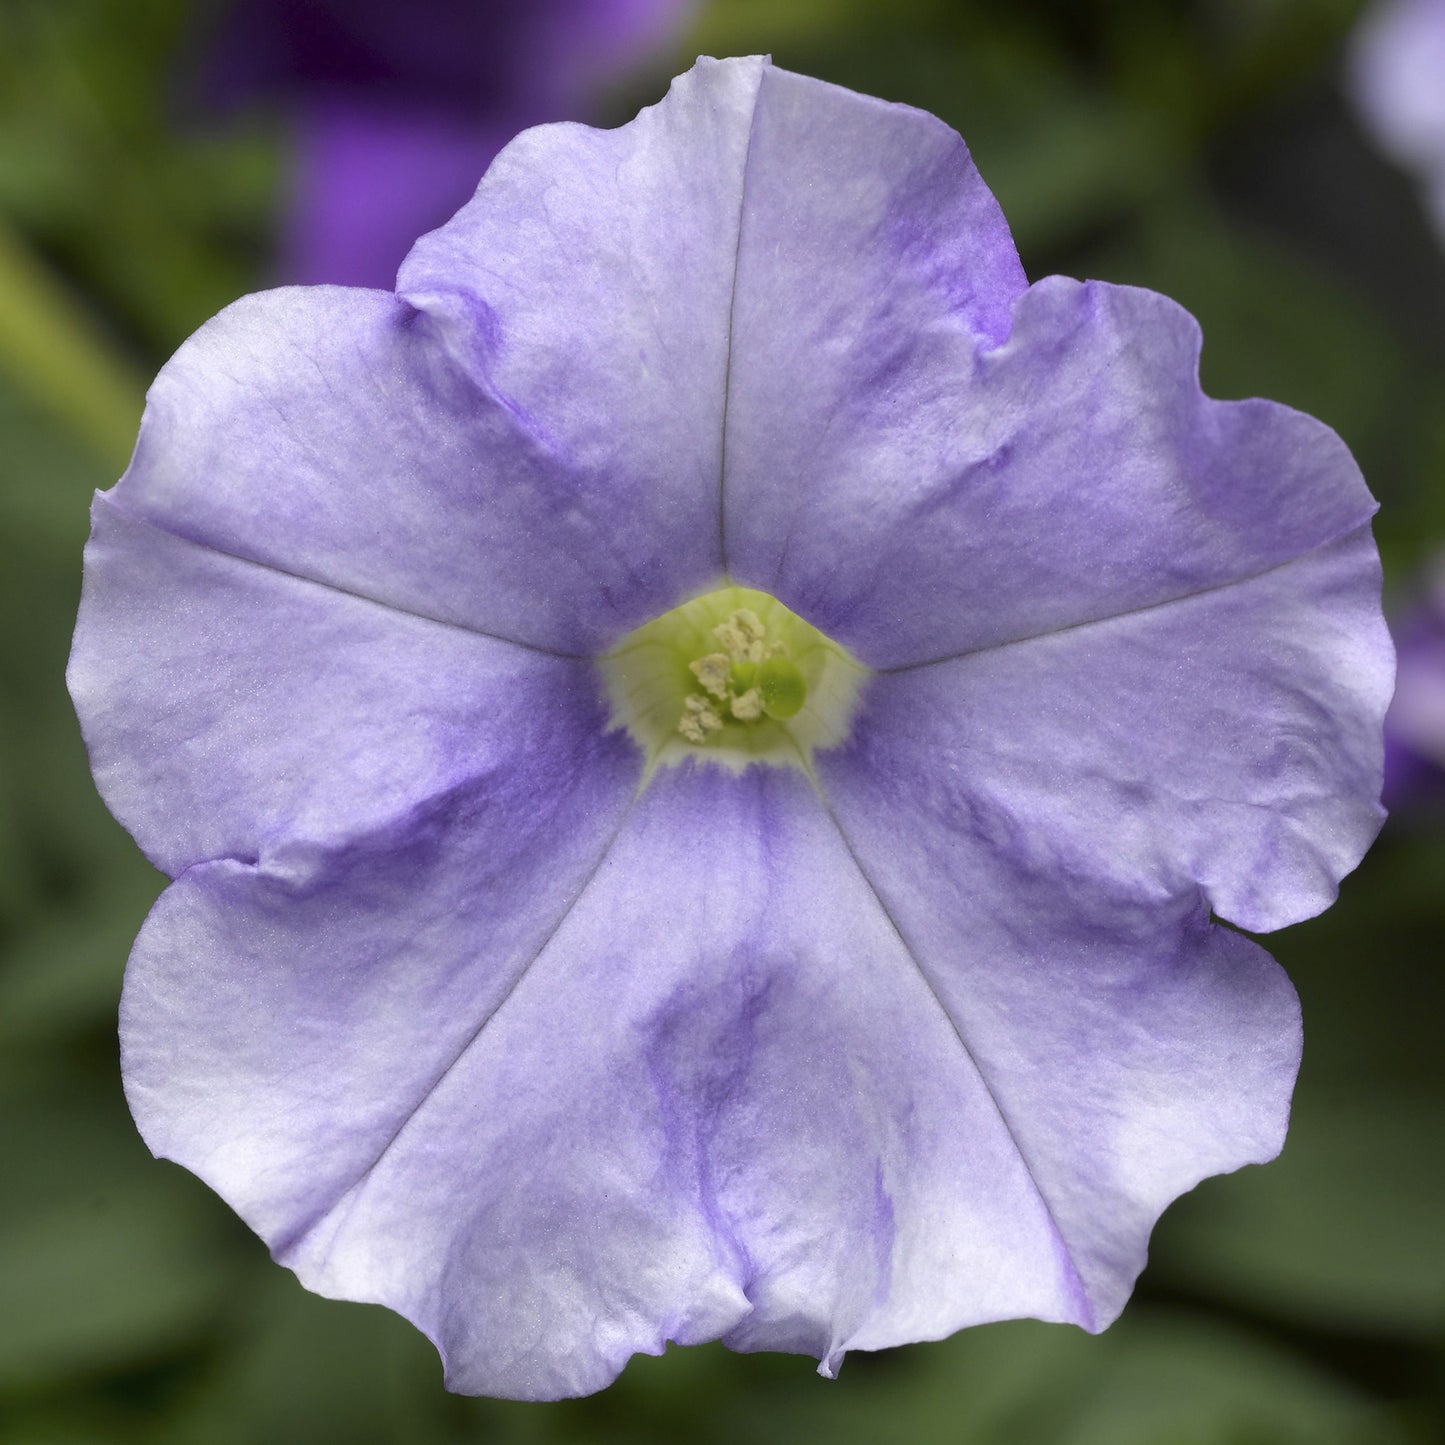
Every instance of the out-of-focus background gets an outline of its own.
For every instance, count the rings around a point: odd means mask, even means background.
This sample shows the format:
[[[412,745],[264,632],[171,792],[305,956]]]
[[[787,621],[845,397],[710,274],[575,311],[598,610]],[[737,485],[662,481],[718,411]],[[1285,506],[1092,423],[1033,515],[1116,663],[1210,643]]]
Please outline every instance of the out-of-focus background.
[[[187,0],[4,0],[0,5],[0,1445],[84,1442],[430,1442],[899,1440],[977,1445],[1324,1445],[1445,1439],[1445,972],[1445,794],[1428,759],[1405,759],[1387,832],[1328,914],[1268,940],[1303,996],[1307,1046],[1289,1143],[1280,1162],[1207,1183],[1166,1215],[1132,1306],[1105,1336],[1018,1322],[848,1362],[836,1384],[814,1379],[809,1360],[694,1348],[634,1362],[614,1388],[588,1401],[532,1406],[448,1397],[431,1347],[388,1312],[309,1297],[200,1182],[149,1157],[128,1119],[119,1078],[114,1018],[128,946],[161,884],[95,796],[61,678],[77,601],[89,497],[124,468],[149,376],[189,332],[236,295],[288,278],[357,280],[394,262],[357,244],[369,224],[432,226],[463,200],[507,128],[557,116],[620,123],[697,55],[768,51],[785,66],[935,112],[961,131],[1009,217],[1031,278],[1057,271],[1149,286],[1181,300],[1203,323],[1205,387],[1217,397],[1271,396],[1322,417],[1350,443],[1383,506],[1377,523],[1392,615],[1419,633],[1432,556],[1445,546],[1445,231],[1433,230],[1422,177],[1383,155],[1350,95],[1362,6],[1350,0],[611,0],[326,5],[316,0],[201,7]],[[350,10],[338,41],[324,12]]]

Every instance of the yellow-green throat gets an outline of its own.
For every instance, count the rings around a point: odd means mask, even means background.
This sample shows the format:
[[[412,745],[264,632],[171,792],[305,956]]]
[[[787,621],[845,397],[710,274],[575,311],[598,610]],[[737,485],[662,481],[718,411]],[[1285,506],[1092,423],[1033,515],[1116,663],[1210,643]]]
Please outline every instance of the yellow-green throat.
[[[770,595],[754,589],[728,585],[690,600],[630,632],[600,660],[615,726],[625,727],[656,766],[698,757],[738,771],[752,763],[810,768],[813,752],[845,740],[866,670],[837,644]]]

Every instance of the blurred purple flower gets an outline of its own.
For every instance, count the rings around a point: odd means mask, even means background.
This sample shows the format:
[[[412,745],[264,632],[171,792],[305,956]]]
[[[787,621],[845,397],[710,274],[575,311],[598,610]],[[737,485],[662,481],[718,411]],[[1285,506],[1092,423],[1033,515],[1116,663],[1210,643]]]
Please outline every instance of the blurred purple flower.
[[[1398,659],[1397,686],[1385,723],[1385,801],[1391,809],[1406,812],[1424,804],[1434,812],[1445,800],[1445,557],[1435,563],[1424,597],[1402,616],[1395,630]]]
[[[1351,89],[1357,105],[1382,149],[1400,164],[1418,175],[1425,185],[1427,201],[1438,229],[1445,235],[1445,0],[1387,0],[1369,9],[1355,36],[1351,64]]]
[[[585,118],[596,90],[661,46],[692,0],[406,0],[241,0],[229,10],[205,65],[207,100],[226,109],[264,98],[280,101],[292,116],[296,148],[282,270],[287,280],[392,288],[399,264],[417,236],[443,223],[468,199],[493,156],[516,132],[544,121]]]
[[[97,504],[70,678],[100,789],[155,862],[173,878],[132,953],[121,1015],[126,1090],[148,1144],[211,1182],[313,1290],[397,1308],[439,1343],[453,1389],[538,1399],[600,1388],[635,1351],[704,1340],[817,1354],[829,1374],[844,1356],[1019,1314],[1104,1328],[1124,1305],[1161,1209],[1204,1176],[1272,1157],[1281,1145],[1301,1041],[1294,991],[1260,946],[1210,916],[1266,931],[1322,910],[1379,828],[1380,728],[1391,676],[1368,491],[1331,431],[1282,405],[1204,397],[1192,318],[1153,292],[1053,277],[1028,287],[1002,216],[956,135],[933,118],[750,61],[700,62],[659,104],[616,132],[561,125],[526,132],[500,155],[467,208],[410,252],[396,296],[323,287],[247,297],[200,330],[154,383],[132,468]],[[674,656],[648,636],[683,636],[696,597],[731,580],[771,594]],[[755,653],[814,690],[760,717],[751,648],[772,618],[794,645]],[[639,679],[674,691],[648,756]],[[848,668],[843,648],[870,671],[830,693],[818,668]]]

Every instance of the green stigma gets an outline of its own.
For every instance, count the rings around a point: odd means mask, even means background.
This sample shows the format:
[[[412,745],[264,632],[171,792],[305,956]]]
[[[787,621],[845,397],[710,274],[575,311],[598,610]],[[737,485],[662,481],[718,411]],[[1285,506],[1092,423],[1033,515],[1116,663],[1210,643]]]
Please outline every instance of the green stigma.
[[[685,603],[632,631],[600,660],[615,726],[625,727],[657,766],[699,756],[737,770],[755,762],[808,768],[814,749],[835,746],[846,738],[865,669],[841,647],[766,592],[727,585]]]

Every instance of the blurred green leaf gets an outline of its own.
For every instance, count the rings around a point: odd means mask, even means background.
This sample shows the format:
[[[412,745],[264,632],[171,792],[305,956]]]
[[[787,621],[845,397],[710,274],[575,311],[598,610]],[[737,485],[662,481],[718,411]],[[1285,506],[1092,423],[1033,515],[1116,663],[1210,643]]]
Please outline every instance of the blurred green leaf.
[[[6,1209],[0,1234],[0,1391],[61,1380],[141,1358],[184,1337],[200,1317],[217,1309],[226,1288],[226,1275],[203,1239],[188,1238],[187,1221],[171,1208],[164,1188],[137,1180],[114,1183],[96,1198],[58,1200],[25,1217]],[[73,1147],[73,1140],[63,1128],[47,1144],[53,1149]]]
[[[785,5],[773,0],[717,0],[701,7],[688,38],[699,53],[720,56],[769,53],[780,46],[829,38],[877,17],[876,0],[791,0]],[[895,0],[890,13],[895,24],[901,28],[928,16],[936,7],[936,0]]]
[[[336,1303],[311,1296],[281,1267],[262,1263],[250,1271],[247,1288],[231,1297],[224,1333],[225,1347],[185,1394],[156,1435],[157,1445],[265,1445],[277,1441],[346,1441],[348,1445],[370,1445],[393,1441],[429,1445],[453,1438],[445,1431],[448,1402],[441,1383],[441,1367],[431,1346],[402,1319],[378,1307]]]
[[[1438,1147],[1443,1113],[1438,1101],[1383,1097],[1364,1091],[1361,1097],[1328,1106],[1322,1098],[1303,1095],[1297,1102],[1286,1148],[1278,1161],[1205,1186],[1178,1205],[1153,1249],[1153,1277],[1239,1300],[1266,1313],[1329,1326],[1343,1332],[1414,1332],[1431,1339],[1445,1330],[1445,1251],[1440,1244],[1445,1209],[1445,1152]]]
[[[123,466],[133,443],[143,403],[144,379],[129,360],[121,356],[79,304],[15,234],[0,224],[0,364],[13,384],[23,387],[118,469]]]
[[[695,1407],[691,1420],[679,1412],[671,1438],[773,1441],[824,1439],[839,1445],[901,1438],[923,1445],[1231,1445],[1251,1441],[1280,1445],[1385,1445],[1406,1439],[1378,1406],[1322,1371],[1252,1332],[1213,1324],[1180,1312],[1138,1306],[1102,1336],[1091,1337],[1071,1327],[1018,1322],[964,1331],[949,1340],[876,1357],[850,1356],[837,1383],[771,1378],[765,1391],[714,1389],[709,1433],[699,1432]],[[627,1373],[652,1387],[645,1398],[657,1398],[657,1380],[674,1364],[672,1354],[659,1361],[636,1360]]]
[[[1107,1362],[1081,1393],[1075,1416],[1053,1437],[1062,1445],[1294,1445],[1384,1445],[1411,1439],[1388,1412],[1318,1368],[1251,1333],[1172,1314],[1139,1310],[1116,1326]]]
[[[0,443],[5,459],[4,485],[0,485],[0,545],[7,554],[7,562],[28,561],[26,582],[36,579],[37,549],[45,555],[38,562],[46,571],[46,594],[22,599],[32,609],[47,602],[60,602],[57,587],[69,586],[73,597],[78,598],[78,560],[89,529],[89,506],[94,490],[111,485],[120,469],[101,457],[67,426],[57,411],[47,411],[37,397],[26,397],[23,388],[0,367]],[[3,645],[12,650],[30,645],[29,617],[12,615]],[[125,447],[128,455],[140,414],[135,415]],[[13,584],[5,590],[12,599],[17,590]]]
[[[1261,940],[1290,973],[1303,1003],[1306,1045],[1295,1119],[1317,1102],[1328,1110],[1377,1095],[1387,1106],[1398,1098],[1417,1099],[1425,1108],[1445,1102],[1445,1083],[1439,1046],[1439,1020],[1445,1012],[1445,922],[1441,906],[1441,883],[1445,876],[1445,820],[1437,813],[1424,815],[1414,827],[1397,826],[1393,819],[1357,872],[1343,882],[1339,899],[1327,913]]]
[[[1301,993],[1306,1049],[1285,1150],[1277,1162],[1204,1184],[1168,1211],[1151,1248],[1150,1280],[1245,1304],[1267,1316],[1347,1333],[1438,1338],[1445,1329],[1445,1253],[1439,1242],[1445,1216],[1445,1153],[1439,1146],[1445,1103],[1438,1053],[1439,1018],[1445,1006],[1445,930],[1440,911],[1441,879],[1445,877],[1445,828],[1414,835],[1391,828],[1327,914],[1262,940],[1286,966]]]
[[[81,562],[92,490],[113,481],[113,473],[0,378],[0,447],[15,470],[0,491],[0,614],[7,620],[0,632],[0,890],[0,996],[19,1004],[18,994],[7,994],[15,967],[38,978],[48,970],[40,964],[23,965],[5,950],[30,947],[20,936],[49,937],[58,951],[53,970],[63,992],[80,979],[70,966],[80,962],[92,924],[103,938],[99,946],[115,948],[108,967],[118,972],[129,944],[117,947],[121,912],[140,920],[159,882],[106,812],[89,777],[78,728],[65,687],[64,672],[79,593]],[[0,1020],[0,1033],[19,1027],[17,1021]],[[34,1002],[46,991],[26,985]],[[34,916],[56,908],[48,923]]]
[[[142,0],[119,6],[104,0],[9,0],[0,10],[0,212],[40,250],[80,280],[112,321],[161,358],[219,308],[255,287],[262,246],[271,232],[279,169],[276,129],[205,127],[197,117],[182,119],[184,43],[198,11],[194,0]]]
[[[0,1399],[8,1392],[31,1391],[147,1359],[180,1342],[220,1307],[233,1274],[219,1207],[194,1180],[149,1158],[119,1097],[118,1073],[111,1068],[95,1075],[65,1065],[63,1052],[8,1048],[0,1069],[0,1150],[8,1165],[0,1200]]]
[[[123,1419],[96,1402],[84,1398],[46,1407],[0,1411],[0,1445],[118,1445],[138,1438],[126,1430]]]
[[[249,1445],[281,1439],[343,1438],[358,1445],[430,1445],[435,1442],[480,1438],[506,1445],[562,1440],[609,1445],[663,1445],[683,1438],[701,1445],[826,1440],[835,1445],[905,1439],[913,1445],[1348,1445],[1396,1445],[1409,1439],[1380,1407],[1300,1358],[1254,1334],[1173,1312],[1136,1308],[1101,1338],[1071,1328],[1023,1322],[969,1330],[945,1342],[877,1356],[851,1356],[837,1382],[819,1380],[808,1359],[735,1356],[716,1346],[636,1358],[612,1390],[591,1399],[540,1405],[446,1397],[439,1390],[439,1365],[422,1338],[380,1310],[315,1301],[279,1275],[252,1292],[235,1343],[166,1425],[165,1445]]]
[[[1401,418],[1400,432],[1402,451],[1398,480],[1381,499],[1384,504],[1380,525],[1382,544],[1388,543],[1400,567],[1394,579],[1400,591],[1417,584],[1417,573],[1445,553],[1445,374],[1431,372],[1419,378],[1413,415]]]
[[[125,962],[144,916],[161,883],[161,878],[136,854],[128,859],[118,858],[116,868],[62,910],[43,910],[29,930],[20,933],[0,953],[0,1051],[27,1041],[54,1039],[115,1024]]]

